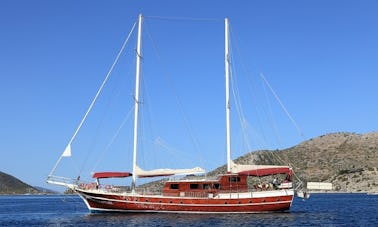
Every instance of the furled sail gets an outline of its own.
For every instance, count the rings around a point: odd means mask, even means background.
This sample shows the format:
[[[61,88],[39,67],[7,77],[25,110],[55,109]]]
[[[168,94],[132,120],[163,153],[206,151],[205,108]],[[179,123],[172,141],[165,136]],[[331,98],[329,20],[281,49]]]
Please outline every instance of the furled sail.
[[[291,167],[287,166],[267,165],[247,165],[237,164],[232,161],[231,162],[231,173],[235,173],[248,175],[255,176],[264,176],[274,174],[287,174],[291,176]]]
[[[197,167],[190,169],[161,169],[149,170],[147,171],[142,169],[138,166],[136,166],[136,170],[135,175],[140,178],[149,177],[167,176],[176,175],[195,174],[205,173],[205,170],[199,167]]]

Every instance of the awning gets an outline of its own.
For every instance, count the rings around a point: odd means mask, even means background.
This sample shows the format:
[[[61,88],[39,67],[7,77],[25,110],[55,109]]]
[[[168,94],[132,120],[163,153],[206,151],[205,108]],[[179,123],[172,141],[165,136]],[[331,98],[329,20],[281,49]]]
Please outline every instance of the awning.
[[[95,173],[94,173],[92,177],[95,178],[99,179],[102,178],[121,178],[128,177],[132,176],[132,173],[128,172],[97,172]]]

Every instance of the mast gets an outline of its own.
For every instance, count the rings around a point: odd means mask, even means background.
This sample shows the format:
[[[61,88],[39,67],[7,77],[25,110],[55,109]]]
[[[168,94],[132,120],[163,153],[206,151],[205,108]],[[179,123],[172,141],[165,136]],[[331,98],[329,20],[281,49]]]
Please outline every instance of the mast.
[[[229,84],[229,27],[228,18],[225,18],[225,79],[226,99],[226,136],[227,156],[227,172],[231,172],[231,145],[230,124],[230,105]]]
[[[139,103],[139,90],[140,86],[139,83],[141,59],[141,47],[142,25],[142,21],[143,19],[142,14],[139,14],[138,23],[138,31],[136,55],[136,77],[135,90],[135,94],[134,101],[135,99],[134,118],[134,130],[133,151],[133,167],[132,182],[131,189],[132,187],[132,192],[135,192],[136,180],[136,167],[137,153],[138,131],[138,125]]]

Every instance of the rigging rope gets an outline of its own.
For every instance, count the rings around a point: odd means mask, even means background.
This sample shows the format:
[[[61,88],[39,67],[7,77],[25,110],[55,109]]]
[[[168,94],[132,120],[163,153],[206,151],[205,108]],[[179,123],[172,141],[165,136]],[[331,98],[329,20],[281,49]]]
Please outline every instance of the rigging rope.
[[[195,137],[193,127],[192,129],[190,121],[189,119],[185,113],[182,103],[178,95],[178,93],[173,85],[173,83],[165,67],[161,69],[163,69],[164,73],[163,71],[164,78],[165,78],[170,89],[171,89],[175,99],[177,105],[179,110],[182,115],[184,122],[184,124],[189,134],[195,149],[196,149],[199,154],[201,154],[201,150],[199,144],[198,139]],[[148,26],[146,26],[146,30],[149,38],[151,42],[157,58],[160,63],[162,62],[162,58],[160,55],[156,44],[152,38],[151,34],[149,33]],[[161,19],[169,19],[167,18],[162,18],[158,17]],[[158,18],[156,17],[148,17],[151,18]],[[184,18],[187,19],[189,18]]]
[[[246,133],[245,126],[246,128],[246,124],[243,110],[242,110],[239,93],[238,87],[235,85],[236,81],[236,77],[231,77],[232,79],[232,90],[235,102],[235,104],[240,123],[242,128],[243,136],[243,137],[248,148],[250,147],[248,139],[245,137],[249,137],[243,133]],[[278,96],[268,82],[265,77],[261,74],[261,77],[266,85],[267,85],[280,105],[281,107],[294,125],[297,130],[302,137],[304,135],[303,134],[300,128],[288,111],[281,100],[280,100]],[[294,166],[293,165],[290,161],[286,160],[284,160],[277,155],[272,152],[268,152],[274,158],[278,161],[282,163],[286,163],[290,166]],[[293,176],[300,182],[299,187],[302,183],[302,181],[294,171],[293,172]],[[276,125],[273,126],[274,130],[276,134],[278,134]],[[245,71],[245,66],[242,61],[242,64]],[[260,177],[259,176],[259,181],[261,181]],[[249,153],[252,155],[252,152]],[[252,161],[252,157],[251,155],[251,159]]]
[[[105,78],[97,92],[94,98],[88,108],[84,116],[78,126],[73,135],[69,141],[67,147],[71,144],[80,130],[88,115],[92,109],[96,101],[102,90],[109,78],[122,53],[136,25],[135,21],[134,24],[132,28],[124,42],[114,61]],[[57,162],[54,166],[49,175],[50,175],[54,172],[62,158],[63,157],[66,150],[65,150],[60,157]]]
[[[280,105],[297,130],[299,134],[303,137],[304,137],[304,135],[300,128],[283,103],[278,96],[269,83],[263,74],[261,72],[260,76],[264,82],[268,87]],[[302,181],[295,172],[294,170],[293,172],[292,172],[295,178],[300,182],[298,186],[299,187],[301,186],[303,182]],[[284,163],[284,160],[277,155],[272,152],[271,151],[272,156],[275,156],[280,162]],[[293,167],[294,166],[289,160],[285,160],[289,165],[289,166]]]
[[[278,102],[281,106],[284,111],[292,122],[300,135],[302,136],[304,135],[302,131],[296,122],[286,108],[278,96],[270,85],[268,81],[266,79],[263,74],[260,74],[261,77],[271,91],[274,96]]]
[[[273,117],[272,105],[271,104],[267,91],[265,84],[264,82],[263,86],[263,90],[264,90],[265,97],[267,104],[267,111],[269,112],[265,114],[268,116],[270,124],[271,124],[274,134],[274,135],[279,147],[282,147],[281,137],[280,137],[278,128],[276,123]]]
[[[242,106],[240,97],[240,93],[238,87],[236,86],[237,82],[236,81],[236,77],[233,76],[233,69],[232,67],[231,74],[231,81],[232,81],[231,85],[233,97],[234,97],[235,105],[239,119],[242,131],[242,134],[248,150],[250,151],[251,150],[251,146],[248,140],[248,136],[246,130],[246,120]],[[230,48],[231,50],[233,49],[231,48]]]
[[[171,17],[153,16],[146,16],[143,18],[154,19],[163,20],[180,21],[191,21],[214,22],[223,21],[223,19],[211,18],[201,18],[183,17]]]
[[[128,120],[131,115],[131,114],[134,109],[134,107],[132,107],[127,114],[123,120],[121,124],[109,142],[106,147],[101,153],[97,161],[92,170],[92,172],[95,172],[95,170],[102,159],[102,158],[105,154],[110,148],[114,142],[115,140],[118,136],[121,130],[124,126]]]
[[[124,49],[135,27],[136,23],[137,22],[135,22],[129,34],[123,44],[114,61],[104,80],[101,85],[97,92],[88,109],[79,125],[74,134],[69,142],[70,145],[74,139],[85,121],[89,113],[93,107],[96,101],[102,90],[109,78],[112,72],[120,57],[120,56]]]
[[[258,108],[257,109],[257,105],[252,105],[256,112],[257,123],[261,133],[258,133],[251,128],[248,129],[252,129],[255,136],[257,136],[259,141],[260,141],[265,147],[267,142],[266,136],[263,130],[263,126],[261,125],[261,121]],[[230,27],[230,32],[232,36],[234,39],[233,45],[233,49],[235,49],[235,54],[236,54],[238,58],[242,59],[239,45],[240,39],[239,41],[238,37]],[[245,135],[246,131],[247,133],[247,128],[245,128],[241,131],[244,135],[243,138],[243,144],[247,144],[246,145],[249,150],[248,152],[251,152],[251,147],[250,143],[248,139],[248,135]],[[251,98],[259,96],[254,92],[258,90],[256,87],[255,83],[247,77],[249,83],[246,84],[252,84],[252,88],[248,89],[252,94]],[[247,68],[243,61],[239,61],[240,64],[244,74],[248,75],[251,74]],[[240,120],[242,127],[248,127],[248,122],[246,119],[244,114],[241,115],[245,118]],[[234,67],[232,71],[233,73],[234,69]],[[236,85],[232,85],[233,87]]]

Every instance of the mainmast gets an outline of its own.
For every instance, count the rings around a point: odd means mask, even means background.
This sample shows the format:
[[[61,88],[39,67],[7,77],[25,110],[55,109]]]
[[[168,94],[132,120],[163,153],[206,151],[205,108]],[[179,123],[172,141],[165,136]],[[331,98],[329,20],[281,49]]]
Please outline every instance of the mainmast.
[[[139,85],[141,58],[141,46],[142,26],[142,22],[143,18],[141,13],[139,16],[138,25],[138,31],[136,55],[136,77],[135,90],[135,94],[134,101],[135,99],[134,118],[134,131],[133,152],[133,166],[132,183],[131,187],[133,192],[135,192],[136,180],[136,166],[137,154],[138,132],[138,125],[139,103],[139,91],[140,85]]]
[[[225,18],[225,76],[226,82],[225,80],[226,98],[226,136],[227,156],[227,172],[231,172],[231,145],[230,124],[230,109],[229,80],[229,27],[228,18]]]

